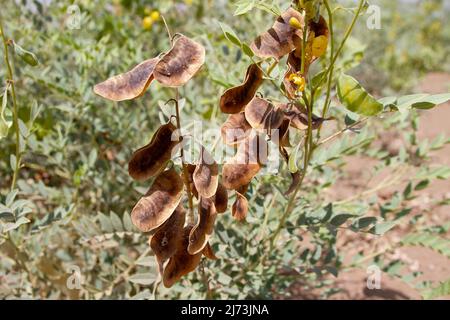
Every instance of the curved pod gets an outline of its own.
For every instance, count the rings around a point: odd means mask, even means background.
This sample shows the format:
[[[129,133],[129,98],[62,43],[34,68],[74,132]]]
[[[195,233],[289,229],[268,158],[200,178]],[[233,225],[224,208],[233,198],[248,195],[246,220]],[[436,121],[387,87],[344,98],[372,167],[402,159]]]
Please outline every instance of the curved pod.
[[[141,198],[132,210],[131,217],[133,223],[141,232],[148,232],[155,229],[163,224],[173,213],[179,204],[183,193],[183,182],[180,176],[173,168],[160,174],[156,179],[146,195]]]

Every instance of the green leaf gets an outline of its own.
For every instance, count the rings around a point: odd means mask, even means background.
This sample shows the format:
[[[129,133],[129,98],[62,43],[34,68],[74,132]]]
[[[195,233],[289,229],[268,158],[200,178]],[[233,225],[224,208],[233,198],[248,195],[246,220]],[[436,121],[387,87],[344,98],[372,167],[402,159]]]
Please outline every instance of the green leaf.
[[[254,4],[253,0],[242,0],[244,1],[240,1],[236,4],[237,8],[234,13],[235,16],[242,15],[247,13],[254,8]]]
[[[254,52],[252,50],[247,44],[243,43],[242,44],[242,50],[248,57],[252,58],[254,56]]]
[[[354,214],[342,213],[344,214],[338,214],[333,217],[330,222],[331,225],[338,227],[345,223],[347,220],[355,216]]]
[[[88,161],[89,166],[92,167],[94,166],[97,159],[98,154],[96,149],[94,147],[89,154]]]
[[[369,116],[373,116],[379,114],[383,109],[383,105],[374,98],[361,86],[357,80],[352,77],[342,73],[338,79],[337,90],[338,96],[342,104],[349,110],[358,114]]]
[[[153,256],[146,256],[141,258],[140,258],[136,261],[136,265],[144,266],[149,267],[157,267],[157,262],[156,264],[155,257]]]
[[[123,221],[123,225],[126,231],[130,231],[130,232],[134,231],[134,226],[131,220],[130,214],[128,212],[124,212],[122,219]]]
[[[10,207],[13,203],[17,195],[19,190],[18,189],[14,189],[6,196],[5,203],[6,206]]]
[[[29,65],[35,67],[33,66],[37,66],[39,63],[39,62],[35,54],[29,51],[24,49],[20,46],[17,43],[13,42],[14,50],[17,55],[25,62]]]
[[[130,297],[130,300],[146,300],[153,299],[154,297],[152,293],[149,289],[146,289],[142,291],[134,295],[135,296]]]
[[[413,234],[409,234],[404,238],[400,241],[403,245],[422,246],[430,249],[440,253],[449,258],[450,258],[450,246],[448,240],[442,238],[438,236],[427,233],[415,233]]]
[[[3,232],[7,232],[13,230],[14,230],[21,226],[21,225],[29,223],[31,221],[27,218],[25,217],[21,217],[14,223],[6,223],[3,227]]]
[[[430,109],[436,106],[437,105],[442,104],[450,100],[450,93],[444,93],[446,94],[442,94],[432,95],[425,98],[421,101],[412,104],[412,108],[421,109]]]
[[[370,229],[369,232],[376,235],[382,235],[394,227],[397,223],[397,221],[385,221],[387,222],[382,222],[377,224]]]
[[[29,134],[29,132],[28,128],[24,122],[20,119],[18,119],[19,129],[20,133],[23,138],[27,138]]]
[[[226,38],[230,41],[237,46],[241,48],[242,46],[242,44],[239,38],[231,27],[224,23],[219,23],[222,30]]]
[[[229,285],[231,282],[232,278],[224,273],[222,272],[220,272],[217,280],[218,282],[224,285]]]
[[[299,158],[298,153],[299,153],[299,149],[301,149],[301,145],[299,144],[296,148],[295,147],[289,156],[288,163],[288,168],[291,173],[295,173],[299,171],[299,169],[297,165],[297,159]]]
[[[98,216],[100,223],[100,224],[102,231],[109,233],[112,233],[114,230],[113,226],[110,219],[104,214],[102,213],[101,212]]]
[[[123,227],[121,219],[120,219],[116,213],[112,212],[111,211],[110,216],[111,222],[115,230],[119,232],[122,231],[123,231]]]
[[[156,279],[156,275],[152,273],[138,273],[133,275],[128,278],[128,281],[138,284],[144,285],[148,285],[152,284],[155,280]]]
[[[441,283],[436,287],[427,291],[426,291],[422,294],[423,298],[427,300],[445,296],[450,295],[450,278],[446,281]]]
[[[441,94],[432,95],[428,94],[417,94],[407,95],[399,97],[386,97],[379,100],[378,101],[383,104],[385,108],[390,107],[396,109],[401,112],[406,112],[413,108],[416,109],[430,109],[440,104],[442,104],[450,100],[450,93],[445,93]]]
[[[0,106],[0,140],[8,135],[8,132],[12,125],[12,119],[11,121],[12,116],[10,110],[7,109],[8,93],[8,84],[1,96],[2,100]]]
[[[353,222],[352,227],[356,229],[364,229],[376,223],[377,222],[377,218],[375,217],[362,217]]]

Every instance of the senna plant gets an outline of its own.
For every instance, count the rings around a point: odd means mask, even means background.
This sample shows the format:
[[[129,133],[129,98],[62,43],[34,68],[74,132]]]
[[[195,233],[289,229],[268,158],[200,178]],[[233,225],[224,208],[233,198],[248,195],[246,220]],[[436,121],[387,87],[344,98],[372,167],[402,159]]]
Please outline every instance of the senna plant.
[[[315,151],[330,140],[373,117],[408,108],[428,109],[449,99],[448,95],[432,96],[421,95],[377,100],[362,87],[356,79],[338,69],[336,63],[357,19],[368,5],[361,0],[355,10],[353,19],[339,45],[333,31],[333,13],[328,0],[293,1],[290,7],[279,15],[268,30],[256,37],[250,45],[244,44],[229,30],[224,33],[234,43],[241,47],[251,60],[242,84],[226,90],[219,99],[220,110],[229,117],[221,127],[222,140],[226,145],[235,146],[235,155],[224,162],[219,182],[219,165],[210,153],[202,145],[200,159],[196,164],[186,163],[183,152],[183,137],[180,133],[181,125],[178,88],[184,85],[199,71],[205,60],[205,50],[202,45],[183,35],[172,36],[166,24],[172,48],[160,56],[146,60],[128,72],[109,79],[95,86],[95,93],[110,100],[119,101],[139,98],[155,80],[165,87],[175,88],[175,112],[168,123],[161,126],[147,145],[134,152],[128,164],[129,175],[138,182],[154,179],[147,193],[138,201],[131,214],[132,221],[140,231],[150,234],[149,244],[155,255],[164,286],[170,287],[198,266],[202,256],[212,259],[217,259],[208,242],[213,232],[217,214],[228,210],[228,191],[234,191],[234,202],[229,210],[237,221],[245,220],[249,209],[247,192],[252,181],[267,163],[269,144],[275,144],[281,157],[285,160],[291,175],[291,186],[283,193],[289,199],[277,227],[271,236],[267,250],[271,251],[292,210],[309,169]],[[332,101],[333,87],[341,104],[352,114],[365,117],[354,121],[347,127],[323,139],[320,134],[322,127],[335,119],[327,114]],[[257,91],[269,81],[281,92],[280,98],[265,97]],[[270,75],[276,66],[284,71],[281,84]],[[315,75],[311,74],[314,64],[322,58],[324,68]],[[178,171],[171,160],[180,153],[181,165]],[[184,192],[187,196],[188,218],[185,213]],[[318,106],[322,94],[325,98],[323,106]],[[264,265],[267,255],[263,254],[260,264]],[[327,12],[328,20],[321,14]]]
[[[429,299],[448,294],[448,282],[422,280],[420,269],[409,270],[409,263],[397,250],[407,246],[426,248],[441,256],[449,257],[448,242],[449,224],[434,217],[449,200],[434,193],[433,180],[450,178],[450,169],[431,157],[449,142],[443,133],[427,141],[418,131],[430,125],[421,116],[428,109],[448,100],[448,95],[406,94],[420,74],[445,70],[445,30],[430,21],[446,21],[443,7],[429,2],[413,7],[382,0],[383,30],[368,30],[365,26],[365,1],[289,1],[285,0],[193,1],[57,1],[7,1],[0,12],[2,43],[0,71],[0,296],[4,298],[81,299],[170,299],[327,298],[338,292],[341,278],[351,269],[351,278],[369,265],[378,267],[384,274],[402,280]],[[199,140],[191,126],[193,120],[200,122],[207,133]],[[96,83],[135,65],[133,69],[94,87]],[[362,166],[354,168],[352,160],[363,156]],[[166,23],[184,35],[167,33]],[[75,3],[79,13],[65,11]]]

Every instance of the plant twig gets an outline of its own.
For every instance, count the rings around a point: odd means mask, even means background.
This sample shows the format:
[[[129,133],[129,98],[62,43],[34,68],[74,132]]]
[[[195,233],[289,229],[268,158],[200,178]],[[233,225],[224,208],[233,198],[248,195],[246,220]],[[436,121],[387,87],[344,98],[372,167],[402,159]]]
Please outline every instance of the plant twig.
[[[186,190],[188,196],[189,210],[188,220],[188,224],[193,224],[195,219],[193,203],[193,197],[190,188],[189,177],[189,173],[187,165],[185,162],[183,145],[181,145],[180,151],[180,155],[182,164],[183,179]],[[177,128],[180,135],[179,139],[182,144],[183,138],[181,132],[182,128],[181,124],[181,120],[179,106],[179,88],[175,88],[175,94],[176,96],[174,100],[175,101],[176,115]],[[163,15],[162,17],[170,42],[171,46],[173,46],[173,38],[169,27]]]
[[[334,36],[333,19],[333,15],[331,9],[329,5],[328,0],[324,0],[324,4],[327,11],[328,16],[329,20],[328,23],[330,38],[330,60],[334,55]],[[322,118],[325,118],[331,101],[331,90],[332,82],[333,78],[334,64],[332,64],[329,71],[327,88],[326,97],[323,108],[322,113]],[[322,122],[317,130],[316,138],[319,139],[321,130],[323,124]]]
[[[362,119],[361,119],[339,131],[338,131],[331,135],[326,138],[325,138],[317,143],[316,146],[317,147],[330,141],[339,136],[345,132],[355,127],[356,126],[365,122],[370,118],[367,117]]]
[[[193,201],[193,197],[190,188],[189,177],[189,173],[187,165],[185,162],[183,145],[181,145],[180,151],[180,155],[182,164],[183,174],[183,178],[188,198],[189,207],[188,224],[193,224],[195,219],[194,212]],[[180,136],[181,144],[183,139],[181,133],[182,128],[181,125],[179,105],[179,91],[177,87],[176,92],[175,104],[176,110],[176,116],[177,126]]]
[[[13,119],[15,134],[15,165],[10,189],[13,190],[15,187],[19,172],[21,159],[20,144],[19,119],[18,117],[19,113],[19,108],[17,104],[15,89],[15,84],[13,76],[13,73],[9,58],[8,45],[8,41],[4,32],[2,18],[0,14],[0,32],[2,40],[4,47],[4,56],[5,64],[7,68],[8,79],[7,80],[11,87],[11,93],[13,101]]]

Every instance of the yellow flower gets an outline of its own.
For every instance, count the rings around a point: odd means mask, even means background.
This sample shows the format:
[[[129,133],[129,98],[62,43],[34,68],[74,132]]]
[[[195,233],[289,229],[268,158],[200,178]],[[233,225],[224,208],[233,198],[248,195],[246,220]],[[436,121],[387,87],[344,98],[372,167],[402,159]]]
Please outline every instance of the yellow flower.
[[[320,36],[315,38],[314,39],[312,45],[312,52],[313,56],[318,57],[324,55],[327,49],[328,41],[327,37],[323,35]]]
[[[294,28],[298,29],[302,29],[303,27],[298,19],[294,17],[291,17],[289,21],[289,24]]]
[[[158,21],[160,19],[160,15],[159,11],[155,10],[151,12],[150,17],[153,21],[154,22]]]
[[[185,4],[187,5],[191,5],[193,2],[193,0],[184,0]]]
[[[289,81],[293,83],[297,86],[297,90],[298,92],[302,92],[304,91],[306,86],[306,82],[305,78],[296,74],[291,74],[289,77]]]
[[[151,29],[153,23],[153,19],[149,16],[148,16],[144,18],[142,22],[142,25],[145,30],[147,30]]]

